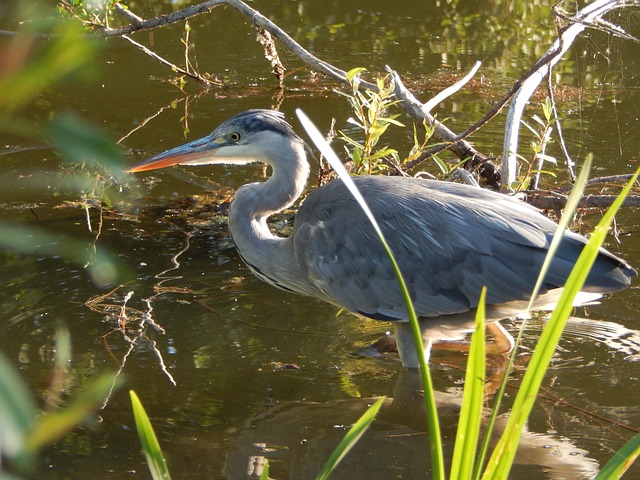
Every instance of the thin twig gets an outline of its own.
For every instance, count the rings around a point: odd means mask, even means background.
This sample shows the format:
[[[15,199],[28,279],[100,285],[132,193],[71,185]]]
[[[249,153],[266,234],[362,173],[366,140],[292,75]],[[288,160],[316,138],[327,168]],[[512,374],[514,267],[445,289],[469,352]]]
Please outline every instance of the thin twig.
[[[575,164],[568,151],[564,137],[560,118],[557,109],[553,91],[552,74],[550,71],[548,75],[548,95],[551,101],[553,116],[556,120],[555,124],[561,150],[565,158],[565,162],[571,183],[575,182],[576,178],[574,168]]]
[[[168,66],[174,71],[176,72],[194,79],[200,82],[206,86],[210,86],[214,84],[205,77],[197,73],[192,73],[176,65],[165,59],[145,46],[137,42],[131,38],[127,35],[120,36],[129,42],[151,57]]]
[[[586,184],[588,186],[598,184],[623,183],[627,183],[633,176],[633,174],[623,174],[619,175],[615,175],[599,177],[595,177],[588,180]],[[572,185],[568,185],[563,187],[558,188],[557,191],[563,193],[569,192],[573,187]]]

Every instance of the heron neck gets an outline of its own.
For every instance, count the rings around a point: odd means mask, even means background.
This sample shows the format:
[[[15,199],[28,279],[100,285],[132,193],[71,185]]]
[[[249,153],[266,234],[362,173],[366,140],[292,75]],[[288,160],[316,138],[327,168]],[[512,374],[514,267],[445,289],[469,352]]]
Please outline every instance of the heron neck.
[[[309,168],[303,144],[294,147],[280,150],[276,161],[271,161],[268,155],[265,160],[273,169],[272,176],[265,182],[245,185],[238,189],[231,204],[229,215],[229,228],[235,244],[244,262],[262,279],[278,286],[298,291],[294,286],[277,284],[276,279],[290,278],[292,272],[297,268],[290,240],[273,234],[267,224],[267,218],[271,215],[291,206],[302,193],[309,175]]]

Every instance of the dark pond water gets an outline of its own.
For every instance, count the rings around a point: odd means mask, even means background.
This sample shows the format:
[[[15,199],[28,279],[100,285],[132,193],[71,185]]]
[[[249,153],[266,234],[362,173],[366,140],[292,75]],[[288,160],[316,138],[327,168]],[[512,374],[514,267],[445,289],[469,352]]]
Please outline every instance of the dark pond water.
[[[4,155],[0,178],[0,205],[3,220],[25,227],[39,227],[109,250],[127,266],[129,282],[113,291],[97,288],[83,267],[59,257],[2,253],[3,287],[0,291],[0,350],[12,361],[39,402],[44,402],[53,367],[56,327],[62,323],[70,331],[73,353],[65,382],[65,395],[76,396],[98,372],[122,370],[125,386],[114,392],[91,426],[76,429],[40,455],[36,479],[149,478],[132,419],[128,391],[134,388],[147,408],[175,479],[246,478],[249,466],[268,457],[273,478],[312,479],[351,424],[378,395],[389,397],[378,419],[333,478],[429,478],[427,435],[412,373],[403,370],[393,355],[379,359],[354,357],[351,352],[380,338],[389,325],[357,319],[321,302],[277,291],[251,275],[236,254],[224,224],[214,221],[186,222],[182,213],[186,204],[207,218],[206,208],[193,197],[209,189],[219,204],[248,179],[261,179],[262,167],[177,169],[138,175],[120,193],[110,192],[117,203],[112,211],[89,210],[93,232],[88,231],[86,212],[75,203],[79,195],[59,189],[68,168],[51,149],[35,149]],[[252,3],[316,55],[344,69],[363,66],[376,75],[387,64],[398,70],[424,101],[482,59],[481,79],[439,107],[436,114],[457,132],[477,120],[546,49],[554,33],[548,7],[508,2],[325,1],[263,1]],[[217,9],[190,22],[199,67],[223,80],[225,85],[204,91],[189,82],[183,91],[168,82],[172,73],[119,38],[104,42],[85,81],[72,81],[47,90],[22,114],[35,125],[44,125],[52,112],[72,110],[102,128],[126,150],[127,164],[207,133],[222,120],[246,108],[270,108],[282,93],[281,110],[293,121],[295,108],[302,108],[325,130],[333,117],[342,129],[351,113],[345,100],[331,91],[339,86],[309,73],[285,51],[280,52],[290,73],[283,92],[278,91],[249,24],[231,9]],[[576,310],[557,353],[526,433],[512,478],[590,478],[640,427],[640,346],[638,289],[636,285],[594,306]],[[628,173],[637,167],[639,145],[638,47],[596,32],[579,42],[558,69],[554,80],[563,88],[559,106],[567,145],[576,160],[593,151],[597,175]],[[441,407],[446,452],[450,456],[465,360],[464,355],[435,353],[432,369]],[[626,210],[617,219],[620,243],[611,237],[607,246],[637,267],[640,263],[637,211]],[[183,57],[182,24],[133,36],[179,64]],[[132,325],[140,324],[140,313],[153,306],[152,317],[164,333],[147,324],[132,346],[116,328],[114,316],[129,291],[134,294],[127,304]],[[504,115],[471,138],[483,153],[500,154]],[[527,330],[511,384],[516,387],[544,320],[536,319]],[[405,154],[412,146],[411,129],[390,129],[387,142]],[[131,9],[145,18],[189,3],[169,2],[155,10],[131,1]],[[582,229],[588,233],[603,212],[584,212]],[[6,134],[1,143],[29,148],[31,143]],[[640,467],[634,466],[628,478],[640,477]],[[548,148],[560,158],[557,142]],[[525,136],[522,155],[530,156]],[[422,168],[437,173],[435,164]],[[518,323],[505,324],[516,332]],[[527,118],[541,110],[532,107]]]

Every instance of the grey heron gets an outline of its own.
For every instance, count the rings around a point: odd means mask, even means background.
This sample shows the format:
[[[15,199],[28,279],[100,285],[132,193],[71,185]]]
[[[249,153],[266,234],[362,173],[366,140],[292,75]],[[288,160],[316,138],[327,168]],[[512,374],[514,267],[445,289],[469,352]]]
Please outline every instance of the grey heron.
[[[409,326],[407,310],[389,260],[364,214],[342,182],[335,180],[311,192],[301,205],[295,217],[292,235],[286,238],[273,235],[267,224],[267,217],[292,205],[303,193],[310,171],[305,144],[279,112],[256,109],[240,113],[222,123],[210,135],[156,155],[127,171],[136,172],[178,165],[267,163],[273,172],[265,182],[245,184],[237,190],[229,210],[229,228],[240,257],[260,279],[284,290],[317,298],[368,318],[393,322],[399,355],[405,367],[416,367],[418,361]],[[448,182],[389,176],[356,176],[354,180],[380,225],[405,277],[422,328],[427,359],[432,343],[459,336],[461,330],[471,327],[482,287],[487,286],[487,321],[491,323],[514,315],[525,309],[557,225],[534,208],[512,197],[484,189]],[[566,231],[534,306],[538,309],[548,308],[554,303],[586,241],[582,235]],[[629,264],[602,248],[583,289],[589,299],[626,288],[636,272]]]

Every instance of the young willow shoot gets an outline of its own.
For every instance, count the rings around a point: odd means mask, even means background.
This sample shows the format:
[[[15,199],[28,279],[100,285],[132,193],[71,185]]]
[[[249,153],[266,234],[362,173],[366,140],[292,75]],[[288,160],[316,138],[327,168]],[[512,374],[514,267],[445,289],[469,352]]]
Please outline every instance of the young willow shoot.
[[[388,108],[398,102],[393,95],[393,85],[388,83],[385,78],[377,80],[378,91],[365,90],[361,92],[360,81],[358,75],[366,69],[356,68],[349,71],[346,76],[352,89],[350,94],[336,90],[335,92],[347,98],[356,117],[349,118],[348,122],[356,126],[363,133],[364,137],[362,141],[355,140],[344,132],[339,132],[342,138],[351,149],[347,149],[347,153],[356,166],[355,173],[361,173],[365,168],[368,174],[384,169],[385,165],[379,163],[384,157],[392,157],[398,162],[398,155],[397,151],[386,146],[376,149],[377,144],[390,125],[404,126],[396,120],[399,115],[386,116]]]
[[[391,250],[373,214],[337,156],[323,136],[306,115],[298,108],[296,113],[307,133],[324,156],[331,165],[357,201],[374,228],[392,263],[396,277],[400,285],[408,312],[417,352],[424,351],[419,324],[405,281]],[[434,391],[428,367],[424,355],[417,355],[424,392],[433,469],[432,475],[434,479],[444,479],[444,459]]]

